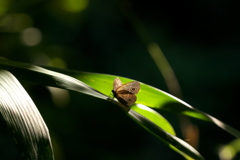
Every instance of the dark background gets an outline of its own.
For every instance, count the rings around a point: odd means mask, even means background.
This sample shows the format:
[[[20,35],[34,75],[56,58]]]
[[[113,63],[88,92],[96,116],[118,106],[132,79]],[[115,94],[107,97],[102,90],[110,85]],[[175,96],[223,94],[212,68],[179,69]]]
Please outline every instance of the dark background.
[[[135,15],[145,27],[147,33],[146,38],[151,37],[161,48],[173,69],[179,81],[183,94],[183,100],[195,107],[219,119],[235,128],[240,129],[239,125],[238,98],[240,74],[239,52],[240,32],[239,9],[235,1],[218,1],[214,0],[202,1],[198,0],[174,1],[124,1],[111,0],[92,1],[88,0],[74,1],[40,0],[36,1],[26,0],[17,1],[11,0],[1,0],[0,5],[0,56],[17,61],[41,65],[47,65],[74,70],[112,74],[132,78],[168,92],[167,87],[162,76],[148,52],[145,44],[135,27],[130,15],[123,13],[127,10]],[[74,92],[69,92],[70,101],[63,106],[56,105],[51,98],[51,92],[45,87],[21,81],[39,109],[50,130],[56,156],[58,160],[75,159],[95,159],[108,160],[126,159],[150,160],[163,159],[184,159],[135,123],[119,108],[112,103]],[[190,120],[198,127],[200,133],[198,151],[207,159],[219,159],[217,155],[218,148],[235,138],[212,124],[193,119]],[[19,155],[12,141],[8,135],[5,124],[1,120],[0,145],[0,159],[18,159]],[[172,123],[180,137],[179,123],[176,114],[159,111]],[[23,39],[28,28],[34,28],[32,35],[41,38],[34,44],[27,44]],[[67,7],[69,2],[75,2],[72,8]]]

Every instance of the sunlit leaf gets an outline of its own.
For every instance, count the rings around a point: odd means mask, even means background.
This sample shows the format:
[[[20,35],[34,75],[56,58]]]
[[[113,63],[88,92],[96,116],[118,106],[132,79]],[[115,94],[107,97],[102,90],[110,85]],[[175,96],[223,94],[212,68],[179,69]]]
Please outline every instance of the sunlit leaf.
[[[64,70],[56,68],[44,68],[32,65],[19,63],[11,61],[0,60],[0,67],[4,68],[10,71],[18,77],[27,80],[44,85],[58,87],[83,93],[99,98],[103,99],[108,100],[117,104],[127,111],[128,114],[135,119],[142,125],[149,130],[155,135],[165,142],[171,146],[180,153],[185,154],[191,158],[202,159],[198,152],[181,140],[173,135],[175,134],[173,129],[171,125],[161,116],[156,112],[149,111],[145,111],[140,108],[138,104],[156,109],[160,109],[178,113],[182,114],[213,123],[236,137],[240,137],[240,132],[237,130],[225,124],[213,117],[194,108],[188,104],[177,98],[163,91],[146,84],[140,82],[142,87],[137,95],[136,107],[133,106],[130,108],[122,105],[115,100],[110,97],[114,79],[117,77],[119,77],[123,83],[126,83],[132,81],[132,79],[112,75],[93,73],[74,71]],[[144,117],[144,122],[140,117]]]
[[[166,120],[160,115],[151,109],[143,106],[144,105],[136,106],[134,105],[130,107],[132,108],[128,113],[129,115],[142,126],[153,134],[161,140],[171,148],[186,158],[186,159],[191,160],[195,159],[196,160],[204,160],[204,158],[190,145],[184,141],[175,136],[174,137],[175,133],[173,129],[169,128],[170,126]],[[171,132],[172,129],[172,133],[170,133],[165,131],[169,131]]]
[[[53,156],[52,146],[50,138],[48,129],[38,110],[33,102],[27,93],[15,77],[8,71],[0,70],[0,111],[4,120],[5,120],[15,140],[16,144],[20,150],[22,155],[24,159],[41,159],[50,160],[54,159]]]

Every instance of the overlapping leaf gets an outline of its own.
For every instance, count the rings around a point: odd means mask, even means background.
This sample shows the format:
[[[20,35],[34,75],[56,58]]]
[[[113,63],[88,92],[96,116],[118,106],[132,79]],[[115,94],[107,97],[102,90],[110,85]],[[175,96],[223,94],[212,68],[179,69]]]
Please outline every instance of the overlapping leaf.
[[[182,154],[186,157],[196,159],[203,159],[201,155],[189,145],[180,139],[174,136],[174,131],[172,127],[163,117],[153,110],[139,107],[139,105],[133,106],[131,108],[127,108],[123,106],[117,102],[107,96],[111,94],[113,80],[118,76],[112,75],[102,74],[81,72],[77,72],[65,70],[54,68],[48,68],[48,69],[36,66],[8,61],[4,60],[0,60],[0,67],[8,70],[15,74],[17,77],[37,83],[49,86],[53,86],[80,92],[103,99],[109,100],[121,106],[126,110],[129,115],[146,128],[166,143],[172,148]],[[223,123],[215,118],[192,107],[186,103],[175,97],[165,92],[143,83],[141,83],[141,89],[138,94],[136,104],[140,104],[146,107],[146,106],[157,109],[162,109],[167,111],[180,113],[189,116],[193,117],[213,123],[222,128],[236,137],[240,137],[240,132],[229,126]],[[123,77],[119,77],[123,83],[128,82],[133,80]]]
[[[27,93],[15,77],[8,71],[0,70],[0,111],[9,128],[12,133],[16,143],[24,159],[54,160],[54,159],[51,141],[47,127],[38,110],[33,102]]]

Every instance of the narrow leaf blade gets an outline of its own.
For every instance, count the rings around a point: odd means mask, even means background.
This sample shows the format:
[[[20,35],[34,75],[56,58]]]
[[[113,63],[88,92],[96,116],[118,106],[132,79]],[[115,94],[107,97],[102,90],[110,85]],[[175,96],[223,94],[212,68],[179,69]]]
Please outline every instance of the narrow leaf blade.
[[[4,70],[0,70],[0,111],[9,128],[12,133],[15,140],[16,144],[20,150],[24,159],[37,159],[52,160],[54,159],[51,141],[47,126],[46,125],[35,105],[31,99],[21,85],[14,76],[10,73]]]

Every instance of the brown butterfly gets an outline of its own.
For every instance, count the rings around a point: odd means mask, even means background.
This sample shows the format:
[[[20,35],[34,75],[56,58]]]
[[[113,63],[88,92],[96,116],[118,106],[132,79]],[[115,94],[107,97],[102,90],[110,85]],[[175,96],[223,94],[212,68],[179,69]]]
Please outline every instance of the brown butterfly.
[[[124,105],[129,106],[133,105],[135,102],[137,98],[135,94],[137,94],[139,92],[140,88],[140,83],[136,81],[131,82],[124,84],[122,84],[121,80],[118,78],[117,77],[114,81],[113,86],[113,90],[112,90],[114,97],[116,97],[119,102]]]

